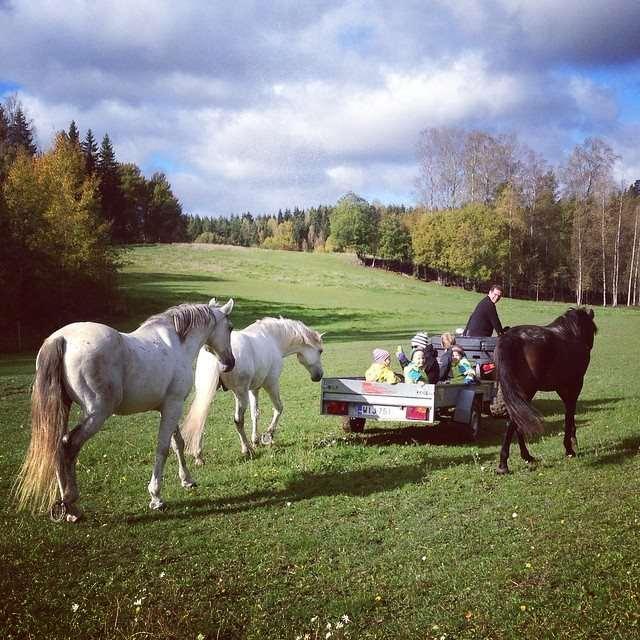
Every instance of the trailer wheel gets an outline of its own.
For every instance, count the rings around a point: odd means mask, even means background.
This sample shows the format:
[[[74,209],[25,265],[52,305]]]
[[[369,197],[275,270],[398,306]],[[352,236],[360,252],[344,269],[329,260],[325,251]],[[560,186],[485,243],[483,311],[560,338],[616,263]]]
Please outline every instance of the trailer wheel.
[[[471,411],[470,420],[469,419],[468,429],[470,437],[474,440],[477,439],[480,431],[481,423],[481,417],[482,403],[480,399],[476,399],[473,404]]]
[[[366,422],[365,418],[346,417],[346,415],[342,420],[342,424],[343,430],[347,433],[360,433],[364,431]]]

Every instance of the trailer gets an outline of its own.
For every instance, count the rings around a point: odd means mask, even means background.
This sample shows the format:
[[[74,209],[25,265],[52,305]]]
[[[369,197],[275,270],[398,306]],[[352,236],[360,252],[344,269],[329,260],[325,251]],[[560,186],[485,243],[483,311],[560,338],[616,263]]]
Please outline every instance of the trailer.
[[[368,382],[361,378],[326,378],[322,380],[321,401],[321,414],[342,417],[345,431],[363,432],[367,420],[420,423],[432,425],[444,419],[452,420],[467,426],[471,436],[476,437],[479,432],[483,408],[490,404],[495,393],[495,383],[491,381],[481,381],[470,386],[462,383],[443,383],[418,385],[403,383],[391,384]]]
[[[458,337],[456,341],[465,351],[468,359],[475,364],[479,379],[475,384],[453,383],[449,381],[419,385],[403,383],[391,384],[368,382],[362,377],[324,378],[321,387],[320,414],[342,417],[345,432],[363,432],[367,420],[418,423],[432,425],[442,420],[450,420],[465,425],[471,437],[478,437],[482,414],[499,415],[498,385],[495,379],[495,366],[493,362],[493,352],[495,348],[495,338]],[[443,349],[438,335],[430,340],[440,355]]]

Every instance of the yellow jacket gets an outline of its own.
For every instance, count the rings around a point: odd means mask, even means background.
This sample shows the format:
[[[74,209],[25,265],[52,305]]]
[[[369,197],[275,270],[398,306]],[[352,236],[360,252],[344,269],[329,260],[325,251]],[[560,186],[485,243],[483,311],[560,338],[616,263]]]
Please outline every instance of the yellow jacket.
[[[373,362],[364,375],[367,382],[380,382],[392,384],[395,384],[398,380],[392,369],[383,363]]]

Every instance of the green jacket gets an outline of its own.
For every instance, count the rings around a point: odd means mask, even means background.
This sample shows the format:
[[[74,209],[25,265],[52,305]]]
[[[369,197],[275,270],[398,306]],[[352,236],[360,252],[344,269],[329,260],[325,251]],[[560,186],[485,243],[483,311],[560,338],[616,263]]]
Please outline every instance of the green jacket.
[[[417,384],[419,381],[428,382],[428,378],[426,372],[415,364],[412,362],[404,368],[404,374],[405,382],[410,383]]]

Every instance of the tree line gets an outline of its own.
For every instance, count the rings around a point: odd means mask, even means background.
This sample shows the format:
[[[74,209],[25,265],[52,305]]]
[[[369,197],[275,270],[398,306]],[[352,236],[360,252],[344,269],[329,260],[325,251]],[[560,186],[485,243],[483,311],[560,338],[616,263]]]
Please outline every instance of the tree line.
[[[421,204],[416,207],[372,205],[352,192],[333,205],[255,217],[250,214],[214,219],[188,217],[187,234],[190,241],[307,251],[354,251],[364,263],[413,272],[420,277],[477,289],[491,282],[500,282],[509,296],[554,300],[571,300],[579,304],[640,305],[640,228],[640,180],[628,186],[615,183],[612,176],[617,156],[609,145],[595,137],[575,146],[565,163],[552,169],[543,158],[519,142],[516,136],[441,127],[423,130],[418,144],[419,176],[416,184]]]
[[[500,281],[508,295],[537,299],[572,300],[579,304],[640,305],[640,181],[627,185],[613,183],[613,167],[618,158],[612,148],[600,139],[590,138],[575,146],[565,163],[555,168],[511,135],[493,135],[486,132],[444,127],[425,129],[417,141],[419,177],[416,183],[420,204],[414,207],[370,203],[351,192],[332,205],[287,209],[272,215],[245,214],[214,218],[185,215],[163,172],[146,178],[135,164],[118,162],[107,133],[99,146],[90,128],[82,137],[74,121],[56,136],[50,151],[42,152],[37,149],[33,127],[19,101],[12,96],[0,104],[0,282],[4,295],[0,326],[0,348],[20,351],[26,336],[39,338],[70,320],[104,317],[107,312],[123,310],[117,295],[116,277],[122,258],[122,246],[135,243],[182,242],[215,243],[301,251],[354,251],[363,263],[411,272],[419,277],[476,289]]]
[[[101,317],[121,304],[117,294],[116,274],[121,260],[120,245],[138,242],[168,242],[185,240],[187,220],[164,174],[158,172],[148,180],[134,163],[118,163],[109,136],[105,134],[99,147],[90,128],[82,139],[75,122],[71,122],[68,130],[57,133],[50,151],[40,152],[35,141],[34,127],[16,97],[9,97],[0,106],[0,283],[3,294],[3,311],[0,315],[0,348],[15,351],[71,320]]]

